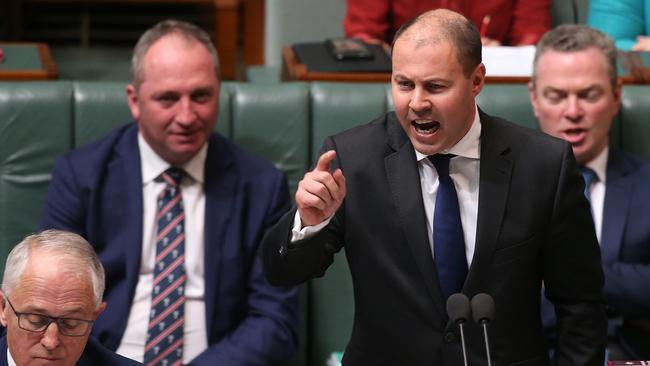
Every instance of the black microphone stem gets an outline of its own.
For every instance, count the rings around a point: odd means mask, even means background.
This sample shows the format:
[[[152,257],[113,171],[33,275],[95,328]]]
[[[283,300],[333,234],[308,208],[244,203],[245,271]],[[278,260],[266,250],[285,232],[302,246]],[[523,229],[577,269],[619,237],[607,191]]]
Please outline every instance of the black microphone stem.
[[[458,323],[461,337],[462,352],[463,351],[464,366],[468,366],[466,349],[465,340],[464,336],[463,323]]]
[[[484,334],[484,338],[486,347],[487,358],[488,366],[491,366],[491,359],[489,343],[488,341],[487,324],[486,322],[482,322],[483,330]],[[462,333],[462,329],[461,327],[461,331]]]

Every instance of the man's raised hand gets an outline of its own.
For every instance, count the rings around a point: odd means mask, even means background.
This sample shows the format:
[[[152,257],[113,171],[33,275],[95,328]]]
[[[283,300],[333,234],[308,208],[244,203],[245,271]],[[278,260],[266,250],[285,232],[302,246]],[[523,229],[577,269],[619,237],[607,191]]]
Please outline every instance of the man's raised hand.
[[[330,164],[336,157],[336,153],[333,149],[321,155],[315,168],[311,171],[307,173],[299,183],[295,198],[296,203],[303,227],[316,225],[332,217],[341,205],[346,193],[345,178],[340,168],[330,174]]]

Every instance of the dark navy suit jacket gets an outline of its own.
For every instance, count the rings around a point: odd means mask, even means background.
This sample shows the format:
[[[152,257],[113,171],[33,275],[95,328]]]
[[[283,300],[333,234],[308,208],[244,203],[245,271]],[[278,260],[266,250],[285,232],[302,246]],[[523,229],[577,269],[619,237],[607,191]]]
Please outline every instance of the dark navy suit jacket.
[[[209,138],[205,169],[205,296],[208,349],[194,359],[191,365],[265,365],[289,357],[297,346],[297,289],[288,287],[272,287],[265,278],[256,252],[265,229],[278,220],[289,208],[289,199],[285,175],[267,162],[245,152],[220,135],[214,134]],[[41,222],[41,229],[58,228],[80,233],[94,246],[105,268],[106,274],[105,300],[109,306],[98,318],[92,334],[111,350],[117,350],[126,327],[140,269],[142,238],[142,181],[136,122],[117,129],[99,141],[68,153],[57,160]]]
[[[99,342],[90,337],[87,343],[83,353],[76,365],[79,366],[133,366],[140,365],[142,364],[119,355],[102,346]],[[0,340],[0,366],[8,366],[7,357],[7,340],[5,334]]]
[[[617,149],[610,149],[607,170],[607,177],[601,240],[601,248],[605,281],[604,292],[608,302],[615,312],[623,317],[625,325],[621,328],[619,336],[623,346],[628,347],[633,356],[645,359],[650,356],[650,332],[640,333],[634,331],[628,332],[628,325],[636,320],[650,321],[650,222],[647,218],[650,213],[650,164],[642,161]],[[641,347],[637,342],[644,342],[641,338],[645,339],[645,345]]]
[[[650,165],[618,149],[610,148],[606,173],[606,189],[603,213],[602,233],[600,243],[605,280],[604,293],[612,316],[622,316],[625,322],[639,320],[650,321],[650,233],[650,224],[647,218],[650,213]],[[650,341],[650,333],[629,332],[627,326],[619,329],[617,335],[624,349],[634,358],[650,357],[650,348],[637,346],[637,342],[645,340],[646,346]],[[545,327],[550,330],[555,324],[554,312],[551,303],[544,299],[542,306]]]

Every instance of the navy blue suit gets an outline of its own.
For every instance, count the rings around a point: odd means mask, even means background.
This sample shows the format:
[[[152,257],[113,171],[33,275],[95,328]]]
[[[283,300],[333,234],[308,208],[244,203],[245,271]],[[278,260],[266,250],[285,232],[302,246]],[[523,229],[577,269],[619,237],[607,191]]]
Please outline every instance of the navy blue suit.
[[[142,364],[119,355],[102,346],[99,342],[90,337],[80,358],[76,364],[78,366],[135,366]],[[7,340],[5,335],[0,340],[0,366],[8,366],[7,359]]]
[[[634,357],[646,359],[650,358],[650,227],[648,219],[650,211],[650,164],[644,162],[619,150],[610,149],[607,170],[607,176],[601,242],[601,249],[605,279],[604,292],[609,305],[615,313],[623,317],[624,323],[617,333],[621,345]],[[645,323],[647,327],[644,331],[634,324]]]
[[[646,217],[650,211],[650,165],[618,149],[610,148],[606,173],[606,189],[603,213],[602,231],[600,243],[605,280],[604,293],[608,303],[608,308],[611,316],[622,316],[624,324],[616,330],[615,335],[624,351],[628,353],[630,358],[641,359],[650,359],[650,327],[644,330],[636,324],[641,323],[649,324],[650,320],[650,255],[650,225]],[[545,298],[542,305],[545,328],[550,329],[554,326],[555,318],[552,305]]]
[[[209,138],[205,169],[205,296],[208,349],[194,359],[191,365],[265,365],[290,357],[297,345],[297,291],[294,287],[271,287],[263,275],[257,248],[265,229],[278,220],[290,204],[285,175],[267,162],[245,152],[220,135],[214,134]],[[141,259],[142,235],[142,181],[136,122],[118,129],[97,142],[68,153],[57,160],[41,223],[41,229],[52,228],[66,229],[81,234],[94,246],[106,270],[105,300],[108,305],[93,327],[93,335],[111,350],[117,349],[124,333],[136,286]]]

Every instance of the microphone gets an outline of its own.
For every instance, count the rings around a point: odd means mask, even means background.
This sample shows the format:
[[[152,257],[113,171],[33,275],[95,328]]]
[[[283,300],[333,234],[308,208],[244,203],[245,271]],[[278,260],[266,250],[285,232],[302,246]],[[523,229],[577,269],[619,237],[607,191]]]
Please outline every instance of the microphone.
[[[464,366],[468,366],[463,326],[470,317],[470,303],[468,297],[461,293],[454,293],[448,299],[446,305],[446,310],[451,321],[459,326],[463,354]]]
[[[471,303],[472,313],[474,321],[478,324],[482,325],[483,329],[487,358],[488,366],[491,366],[491,362],[490,349],[488,340],[487,325],[494,317],[494,311],[495,305],[492,297],[485,293],[479,293],[472,298]]]

